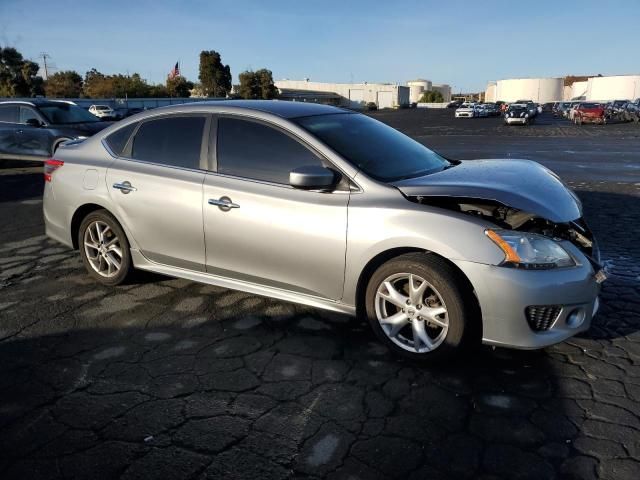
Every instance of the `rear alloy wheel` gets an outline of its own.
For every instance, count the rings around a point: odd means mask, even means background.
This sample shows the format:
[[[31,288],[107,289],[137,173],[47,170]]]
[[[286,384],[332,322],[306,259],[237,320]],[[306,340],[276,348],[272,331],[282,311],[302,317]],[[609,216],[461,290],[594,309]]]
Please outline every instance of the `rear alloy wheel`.
[[[128,241],[124,232],[115,218],[105,210],[99,210],[89,214],[83,221],[79,229],[78,238],[82,260],[89,274],[101,283],[108,285],[117,285],[123,282],[128,275],[132,268],[131,258]]]
[[[395,353],[414,360],[430,360],[449,355],[460,349],[464,337],[470,332],[473,313],[472,302],[466,287],[453,267],[437,256],[423,253],[413,253],[400,256],[384,264],[373,274],[368,285],[365,298],[367,318],[376,335]]]

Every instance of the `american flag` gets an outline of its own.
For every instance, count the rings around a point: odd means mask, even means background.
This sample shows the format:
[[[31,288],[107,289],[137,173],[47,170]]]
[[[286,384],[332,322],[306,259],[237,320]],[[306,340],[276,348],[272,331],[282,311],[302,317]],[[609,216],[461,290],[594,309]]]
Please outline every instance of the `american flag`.
[[[179,76],[180,76],[179,62],[176,62],[175,66],[173,68],[170,72],[169,75],[169,79],[173,79]]]

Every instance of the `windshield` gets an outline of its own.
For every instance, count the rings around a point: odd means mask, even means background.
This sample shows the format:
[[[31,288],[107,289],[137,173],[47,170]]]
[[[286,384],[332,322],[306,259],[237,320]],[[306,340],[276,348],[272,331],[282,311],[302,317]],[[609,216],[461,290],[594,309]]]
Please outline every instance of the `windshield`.
[[[297,118],[292,120],[328,145],[356,167],[375,179],[386,182],[425,175],[442,170],[450,165],[448,161],[416,141],[383,123],[361,114],[341,113]]]
[[[600,105],[596,103],[585,103],[580,105],[581,108],[589,109],[598,108]]]
[[[95,106],[96,110],[109,110],[109,107],[105,106]]]
[[[75,105],[67,104],[62,104],[58,105],[43,105],[39,106],[39,110],[47,119],[51,124],[64,124],[81,123],[96,122],[101,121],[94,116],[94,115]]]

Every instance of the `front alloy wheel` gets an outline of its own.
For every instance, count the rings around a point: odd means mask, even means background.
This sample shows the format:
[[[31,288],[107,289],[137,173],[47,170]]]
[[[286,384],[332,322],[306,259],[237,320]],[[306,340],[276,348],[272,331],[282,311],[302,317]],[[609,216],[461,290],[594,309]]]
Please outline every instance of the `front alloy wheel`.
[[[477,303],[468,282],[454,266],[441,257],[425,252],[416,252],[398,256],[381,265],[372,275],[367,286],[364,305],[367,319],[375,334],[396,354],[415,360],[430,360],[447,356],[459,350],[467,339],[473,340],[480,326]]]
[[[383,330],[390,340],[400,347],[408,351],[418,353],[425,353],[438,348],[443,341],[447,334],[449,323],[446,306],[439,292],[427,281],[418,275],[407,273],[398,273],[390,276],[383,281],[377,290],[375,303],[376,317]]]

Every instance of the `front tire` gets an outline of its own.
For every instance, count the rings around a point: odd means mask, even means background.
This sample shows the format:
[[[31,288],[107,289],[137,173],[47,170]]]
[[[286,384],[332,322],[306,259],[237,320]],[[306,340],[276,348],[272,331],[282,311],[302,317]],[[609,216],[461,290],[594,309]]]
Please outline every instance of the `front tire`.
[[[368,322],[378,338],[396,354],[414,360],[435,360],[450,356],[462,349],[464,340],[471,335],[474,310],[473,296],[458,271],[444,260],[432,254],[422,253],[410,253],[394,258],[378,268],[369,281],[365,297],[366,314]]]
[[[118,285],[124,282],[133,269],[130,250],[127,238],[124,231],[114,216],[105,210],[97,210],[87,215],[83,220],[78,231],[78,243],[82,260],[89,275],[102,284],[112,286]]]

